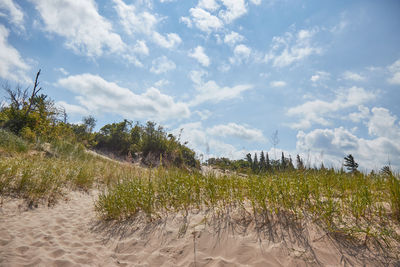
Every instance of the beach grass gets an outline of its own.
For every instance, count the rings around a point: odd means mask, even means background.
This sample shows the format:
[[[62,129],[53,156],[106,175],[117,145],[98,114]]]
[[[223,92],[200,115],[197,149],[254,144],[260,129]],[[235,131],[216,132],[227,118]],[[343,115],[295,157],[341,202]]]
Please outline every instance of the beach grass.
[[[7,139],[12,141],[0,144],[1,153],[0,162],[0,196],[6,196],[17,197],[26,199],[30,205],[35,205],[41,202],[53,203],[63,195],[72,189],[77,190],[87,191],[91,189],[105,186],[113,181],[132,174],[134,168],[85,152],[84,146],[61,141],[50,144],[29,144],[14,135],[8,133],[11,137]],[[28,150],[30,147],[35,149]]]
[[[181,212],[186,214],[193,209],[210,211],[223,214],[235,209],[247,210],[243,213],[256,219],[288,213],[293,220],[309,219],[317,223],[329,233],[337,233],[365,240],[396,240],[400,242],[400,183],[398,174],[384,172],[380,174],[347,173],[342,171],[323,169],[296,170],[245,176],[236,174],[220,175],[213,173],[203,174],[198,170],[188,170],[176,168],[143,168],[130,164],[118,162],[86,152],[83,146],[60,141],[49,144],[29,144],[20,138],[6,132],[0,132],[2,138],[9,141],[0,143],[0,196],[24,197],[31,206],[43,201],[52,204],[71,189],[86,191],[93,189],[101,190],[95,205],[95,209],[101,219],[122,221],[144,213],[148,221],[160,218],[169,212]]]
[[[256,217],[274,216],[283,213],[289,214],[295,221],[306,217],[317,223],[330,233],[343,234],[365,240],[371,239],[385,241],[391,239],[399,240],[399,236],[396,230],[399,226],[398,208],[399,202],[399,179],[393,175],[367,175],[360,173],[351,174],[333,170],[313,170],[281,172],[276,174],[252,175],[247,177],[232,175],[218,176],[214,174],[204,175],[198,172],[190,172],[178,169],[167,169],[159,168],[141,176],[136,176],[120,179],[102,192],[96,204],[96,209],[101,217],[107,220],[125,220],[136,216],[141,213],[151,220],[157,218],[170,211],[187,213],[190,209],[200,209],[217,211],[221,213],[228,213],[232,208],[247,207],[251,211],[246,214],[252,214]]]

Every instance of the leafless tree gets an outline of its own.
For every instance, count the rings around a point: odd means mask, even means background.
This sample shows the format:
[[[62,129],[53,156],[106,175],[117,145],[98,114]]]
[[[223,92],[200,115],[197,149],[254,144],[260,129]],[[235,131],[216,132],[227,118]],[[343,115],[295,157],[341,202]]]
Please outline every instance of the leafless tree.
[[[278,135],[278,130],[277,130],[273,132],[271,136],[271,144],[272,142],[274,149],[274,151],[275,161],[277,157],[276,156],[276,147],[279,143],[280,141]]]

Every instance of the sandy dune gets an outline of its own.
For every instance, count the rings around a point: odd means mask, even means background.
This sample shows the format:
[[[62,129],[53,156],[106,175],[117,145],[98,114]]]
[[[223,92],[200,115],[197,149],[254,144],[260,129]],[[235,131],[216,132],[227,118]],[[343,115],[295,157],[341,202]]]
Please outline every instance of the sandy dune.
[[[5,199],[0,212],[0,266],[362,266],[397,265],[393,259],[385,258],[381,253],[375,254],[364,247],[356,247],[350,243],[334,241],[312,224],[285,224],[285,218],[278,218],[282,223],[271,222],[269,226],[257,231],[253,221],[247,221],[233,212],[230,217],[226,215],[222,218],[216,218],[206,214],[194,212],[186,216],[172,214],[148,224],[143,218],[123,223],[104,223],[97,220],[93,205],[97,192],[87,193],[71,192],[66,201],[61,201],[54,207],[41,207],[31,210],[24,209],[25,205],[21,201]]]

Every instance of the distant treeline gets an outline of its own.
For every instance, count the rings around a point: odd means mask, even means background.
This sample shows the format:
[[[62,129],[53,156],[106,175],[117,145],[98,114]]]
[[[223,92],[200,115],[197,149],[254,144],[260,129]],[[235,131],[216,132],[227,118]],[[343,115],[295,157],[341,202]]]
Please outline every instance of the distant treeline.
[[[245,159],[233,160],[226,158],[209,158],[206,162],[207,165],[217,166],[222,169],[236,171],[244,173],[250,172],[259,174],[262,173],[281,171],[294,170],[295,168],[291,157],[285,157],[284,153],[281,154],[281,159],[274,160],[269,158],[269,154],[262,151],[258,156],[256,152],[253,157],[250,153],[247,154]],[[302,159],[298,155],[297,158],[296,167],[299,169],[305,169],[304,164]]]
[[[322,162],[320,166],[309,167],[305,164],[303,159],[297,154],[295,164],[293,163],[292,156],[286,157],[282,151],[280,159],[275,160],[269,158],[269,154],[261,151],[258,157],[256,152],[253,157],[250,153],[247,154],[245,159],[233,160],[224,157],[218,158],[210,158],[204,163],[210,166],[214,166],[220,169],[233,171],[241,173],[250,173],[257,174],[272,173],[296,170],[328,170]],[[351,154],[344,157],[344,162],[339,171],[345,173],[345,169],[351,173],[358,173],[358,167],[359,165]],[[380,170],[380,174],[393,175],[391,165],[385,165]],[[370,174],[375,175],[375,171],[371,170]],[[331,166],[329,171],[335,171]]]

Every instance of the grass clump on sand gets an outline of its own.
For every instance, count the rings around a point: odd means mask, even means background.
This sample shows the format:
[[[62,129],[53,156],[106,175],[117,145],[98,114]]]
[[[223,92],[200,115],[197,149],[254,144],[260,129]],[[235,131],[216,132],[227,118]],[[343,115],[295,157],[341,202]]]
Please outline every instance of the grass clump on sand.
[[[191,209],[202,209],[228,213],[233,207],[246,209],[262,224],[261,218],[266,218],[284,213],[288,214],[295,220],[307,217],[318,223],[330,233],[336,233],[348,235],[356,238],[380,240],[400,239],[395,229],[399,227],[399,220],[398,215],[400,186],[398,177],[383,175],[365,175],[361,173],[350,174],[331,170],[311,170],[301,171],[297,170],[273,174],[253,175],[246,177],[231,175],[227,176],[203,175],[198,172],[189,172],[177,169],[168,169],[159,168],[143,176],[134,176],[121,179],[101,194],[96,204],[96,210],[105,219],[122,220],[136,216],[140,213],[144,213],[150,219],[160,217],[165,213],[171,211],[186,212]]]

